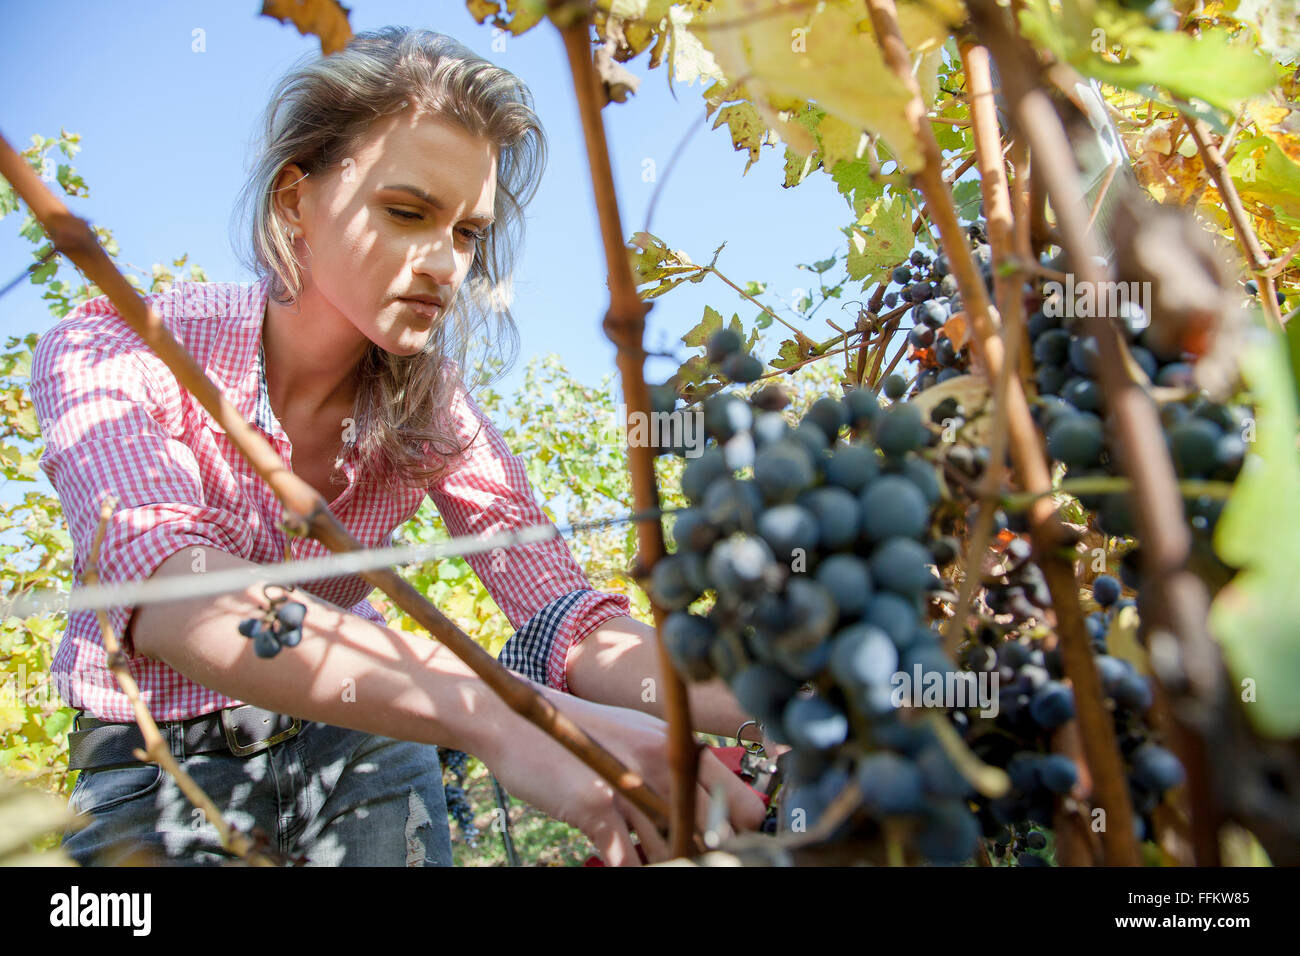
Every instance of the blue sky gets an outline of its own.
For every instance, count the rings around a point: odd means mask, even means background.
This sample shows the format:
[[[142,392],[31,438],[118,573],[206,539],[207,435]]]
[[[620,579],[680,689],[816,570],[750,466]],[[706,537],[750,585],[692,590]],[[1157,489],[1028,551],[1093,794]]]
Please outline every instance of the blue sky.
[[[144,268],[188,253],[215,281],[251,278],[237,262],[229,239],[231,210],[244,175],[255,124],[276,79],[300,56],[319,50],[317,40],[259,14],[256,0],[136,0],[129,4],[46,0],[6,6],[0,41],[0,86],[7,91],[0,114],[0,132],[21,148],[33,134],[56,135],[61,127],[82,135],[82,149],[73,162],[90,187],[90,198],[74,202],[74,211],[113,231],[126,262]],[[521,359],[503,387],[513,388],[529,355],[555,352],[578,378],[591,384],[614,369],[612,347],[599,331],[607,299],[599,236],[571,80],[558,33],[545,24],[493,51],[493,29],[476,24],[459,0],[355,0],[350,18],[354,32],[390,24],[421,26],[451,34],[485,57],[521,76],[531,87],[552,148],[544,183],[529,212],[527,245],[516,279],[513,311],[521,331]],[[851,212],[829,177],[819,172],[796,189],[782,189],[783,150],[765,147],[762,159],[742,178],[747,155],[733,151],[726,129],[710,130],[711,118],[690,140],[656,207],[652,231],[704,263],[718,245],[727,242],[718,267],[734,281],[765,280],[788,301],[812,276],[795,265],[843,253],[845,240],[839,229]],[[647,158],[663,177],[675,147],[704,111],[700,85],[676,85],[677,100],[668,91],[666,68],[650,71],[646,53],[629,66],[644,79],[637,95],[604,111],[626,235],[643,227],[654,184],[642,180]],[[757,311],[712,277],[699,285],[685,284],[661,300],[650,315],[649,345],[664,349],[698,321],[706,304],[749,320]],[[24,285],[0,302],[0,336],[42,331],[53,323],[35,289]],[[29,261],[31,246],[17,236],[18,215],[0,223],[0,278],[7,281]],[[834,318],[833,302],[817,314],[818,337],[830,333],[821,317]],[[192,51],[192,30],[205,30],[206,52]],[[671,370],[661,362],[657,378]]]

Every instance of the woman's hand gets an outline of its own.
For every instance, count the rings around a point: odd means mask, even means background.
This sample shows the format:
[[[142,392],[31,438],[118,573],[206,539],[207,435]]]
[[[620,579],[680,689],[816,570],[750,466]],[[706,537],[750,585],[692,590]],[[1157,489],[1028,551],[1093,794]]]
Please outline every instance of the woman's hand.
[[[585,832],[607,864],[617,866],[640,864],[631,835],[636,833],[650,862],[670,859],[669,845],[647,817],[573,754],[533,724],[513,714],[488,748],[494,752],[480,755],[508,792]],[[551,702],[630,769],[641,775],[647,786],[667,800],[671,790],[671,774],[667,760],[667,726],[664,721],[641,712],[586,701],[547,689],[542,691]],[[766,812],[759,797],[705,748],[701,756],[696,798],[697,828],[705,828],[711,791],[721,786],[726,797],[731,825],[737,830],[758,829]]]

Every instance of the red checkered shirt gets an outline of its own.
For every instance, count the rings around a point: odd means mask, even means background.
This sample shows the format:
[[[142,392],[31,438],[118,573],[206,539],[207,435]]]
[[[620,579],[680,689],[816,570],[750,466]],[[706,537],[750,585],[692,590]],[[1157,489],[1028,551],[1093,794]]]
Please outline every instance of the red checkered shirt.
[[[123,320],[105,296],[78,307],[41,337],[35,350],[30,387],[46,445],[40,463],[59,495],[74,544],[74,572],[79,583],[99,516],[99,501],[109,492],[120,500],[101,547],[99,574],[103,584],[149,578],[166,557],[188,548],[215,548],[258,564],[284,561],[285,534],[278,528],[282,505],[208,414]],[[396,527],[414,515],[428,494],[453,535],[487,534],[549,522],[534,499],[523,464],[461,386],[452,403],[462,443],[475,439],[456,467],[425,489],[360,485],[351,456],[343,458],[347,485],[330,505],[331,512],[365,548],[389,546]],[[509,667],[565,691],[568,650],[600,624],[629,612],[626,597],[594,591],[561,538],[466,559],[517,631],[500,657]],[[146,300],[231,403],[256,425],[289,464],[292,448],[267,399],[260,341],[269,285],[183,282]],[[131,721],[132,708],[105,665],[105,653],[94,611],[73,612],[52,664],[52,679],[66,703],[102,720]],[[125,643],[130,670],[155,720],[183,719],[242,703],[194,682],[160,661],[146,659]],[[384,620],[366,599],[373,588],[357,574],[299,584],[319,598],[378,623]],[[328,549],[312,538],[289,538],[294,560],[322,556]],[[111,608],[107,618],[121,642],[132,608]]]

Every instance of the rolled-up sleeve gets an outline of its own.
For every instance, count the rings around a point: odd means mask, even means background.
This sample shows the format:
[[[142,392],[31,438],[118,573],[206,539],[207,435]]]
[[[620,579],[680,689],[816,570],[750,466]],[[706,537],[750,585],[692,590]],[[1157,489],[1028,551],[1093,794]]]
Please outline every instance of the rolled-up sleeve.
[[[64,322],[42,335],[34,352],[30,390],[45,445],[39,464],[58,494],[74,545],[74,574],[81,579],[106,495],[118,499],[100,548],[98,573],[102,584],[148,579],[168,556],[187,547],[211,547],[237,555],[248,549],[248,522],[206,501],[202,471],[192,449],[176,437],[178,411],[167,407],[144,359],[145,344],[129,336],[104,334],[103,325]],[[135,653],[124,636],[134,608],[117,607],[107,611],[111,628],[129,655]],[[76,612],[93,617],[94,611]]]
[[[626,596],[595,591],[562,538],[556,537],[540,542],[497,549],[465,558],[516,630],[499,657],[506,666],[556,689],[567,693],[567,660],[571,648],[606,621],[630,613]],[[452,534],[481,536],[552,523],[534,499],[523,462],[509,450],[498,431],[462,387],[457,389],[451,411],[456,417],[462,441],[470,447],[449,472],[430,485],[429,494]]]

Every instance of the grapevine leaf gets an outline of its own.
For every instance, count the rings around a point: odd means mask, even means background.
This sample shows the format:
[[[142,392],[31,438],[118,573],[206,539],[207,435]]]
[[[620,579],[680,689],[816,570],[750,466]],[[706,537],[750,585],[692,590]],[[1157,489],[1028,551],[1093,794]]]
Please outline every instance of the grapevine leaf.
[[[722,315],[710,306],[706,306],[701,321],[693,328],[683,335],[681,340],[688,346],[697,347],[704,347],[711,336],[722,328]]]
[[[760,148],[767,139],[768,129],[757,110],[751,103],[736,103],[720,109],[713,125],[713,130],[725,123],[728,127],[732,138],[733,148],[737,151],[748,150],[749,159],[742,175],[746,174],[760,156]]]
[[[796,338],[782,341],[778,353],[778,357],[769,363],[773,369],[784,369],[789,368],[813,356],[816,343],[801,333],[796,333]]]
[[[907,206],[895,195],[875,200],[853,228],[850,236],[847,269],[849,277],[867,284],[885,278],[890,268],[906,258],[913,241]]]
[[[957,213],[959,217],[968,220],[974,220],[978,215],[978,208],[982,198],[981,186],[978,178],[958,181],[953,187],[953,198]]]
[[[829,114],[822,117],[817,126],[816,132],[822,155],[822,163],[825,168],[832,171],[842,162],[853,162],[862,155],[866,147],[868,134],[860,127],[851,125],[837,117]]]
[[[348,21],[348,10],[337,0],[263,0],[262,15],[274,18],[283,23],[291,22],[302,35],[314,34],[320,38],[322,54],[327,55],[342,50],[353,34]]]
[[[1050,0],[1028,0],[1019,17],[1024,33],[1084,74],[1115,86],[1138,91],[1147,86],[1161,87],[1185,99],[1195,98],[1230,112],[1250,97],[1263,92],[1273,85],[1273,68],[1265,57],[1259,56],[1249,44],[1234,41],[1225,29],[1205,29],[1196,37],[1180,31],[1159,31],[1149,26],[1143,13],[1111,4],[1086,5],[1079,0],[1061,0],[1058,13]],[[1122,57],[1117,63],[1106,57],[1107,53]]]
[[[865,214],[870,201],[882,196],[883,186],[872,177],[871,166],[866,156],[851,162],[841,162],[831,170],[832,179],[836,182],[841,194],[849,197],[855,216],[860,218]]]
[[[1285,153],[1275,140],[1265,136],[1257,136],[1240,141],[1227,168],[1243,200],[1254,201],[1279,213],[1300,217],[1300,165]]]
[[[1242,706],[1258,733],[1271,737],[1292,737],[1300,733],[1300,697],[1294,690],[1300,683],[1300,639],[1293,623],[1300,618],[1300,592],[1294,587],[1293,569],[1300,565],[1300,541],[1292,535],[1276,533],[1279,528],[1296,527],[1300,519],[1300,457],[1295,446],[1296,396],[1288,369],[1286,345],[1279,338],[1266,345],[1248,346],[1241,358],[1241,372],[1257,403],[1256,438],[1215,530],[1214,546],[1222,560],[1241,571],[1217,596],[1210,611],[1210,627],[1222,645],[1227,665],[1237,688],[1253,680],[1255,698]]]
[[[758,113],[798,152],[808,153],[800,144],[808,139],[805,129],[774,117],[792,101],[810,101],[850,127],[869,130],[883,137],[903,167],[915,171],[923,162],[907,117],[908,90],[889,68],[859,3],[840,0],[819,4],[811,13],[804,5],[791,5],[788,10],[765,7],[762,16],[755,16],[753,0],[718,0],[691,26],[728,77],[745,78],[745,86]],[[942,41],[948,27],[929,5],[900,5],[900,22],[910,50],[924,52]]]

